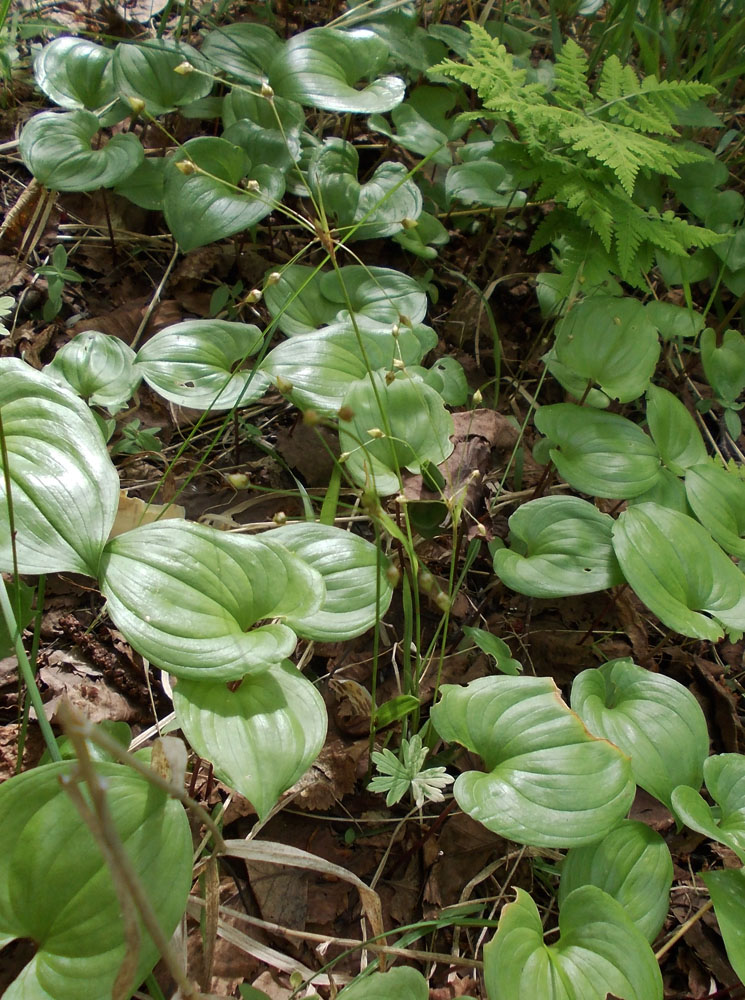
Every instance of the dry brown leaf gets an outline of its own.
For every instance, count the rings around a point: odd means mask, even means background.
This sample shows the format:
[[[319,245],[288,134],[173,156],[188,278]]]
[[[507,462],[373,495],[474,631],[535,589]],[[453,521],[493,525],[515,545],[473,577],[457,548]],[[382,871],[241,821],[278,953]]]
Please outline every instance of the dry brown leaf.
[[[142,525],[151,523],[157,520],[174,519],[185,519],[185,508],[176,504],[147,504],[142,500],[136,497],[129,497],[127,490],[120,490],[119,505],[113,526],[109,535],[110,539]]]
[[[329,809],[332,805],[354,789],[356,783],[359,760],[366,754],[368,747],[368,740],[360,740],[350,743],[340,740],[335,740],[326,744],[315,762],[290,791],[287,795],[292,797],[293,804],[303,809],[314,811],[323,811]]]
[[[55,721],[58,707],[64,696],[77,709],[93,722],[108,720],[129,722],[138,718],[139,713],[121,693],[110,686],[99,670],[95,669],[82,657],[74,651],[56,650],[49,654],[46,663],[39,671],[39,678],[52,693],[52,698],[44,703],[45,714],[51,722]]]
[[[259,861],[245,861],[251,886],[263,919],[292,929],[305,930],[308,913],[308,874],[295,869],[284,869],[276,864]]]

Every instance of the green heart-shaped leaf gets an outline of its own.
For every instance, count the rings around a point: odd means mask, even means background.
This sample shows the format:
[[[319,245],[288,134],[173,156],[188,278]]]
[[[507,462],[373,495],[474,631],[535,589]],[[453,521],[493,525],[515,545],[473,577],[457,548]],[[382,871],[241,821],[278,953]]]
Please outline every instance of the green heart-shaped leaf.
[[[719,544],[729,553],[741,559],[745,557],[745,493],[745,483],[737,474],[708,462],[688,468],[685,474],[685,490],[688,501],[697,518]]]
[[[373,266],[351,265],[329,272],[319,272],[313,268],[300,265],[289,265],[284,269],[278,282],[266,286],[265,302],[280,329],[288,336],[303,334],[348,318],[350,314],[367,318],[381,325],[400,323],[402,316],[415,325],[423,320],[427,310],[427,298],[419,283],[412,277],[391,269]]]
[[[638,398],[646,390],[659,358],[660,347],[655,326],[648,318],[643,306],[636,299],[592,296],[573,307],[559,325],[555,345],[555,354],[558,361],[578,377],[598,385],[610,398],[625,402]]]
[[[402,164],[386,162],[377,167],[369,181],[363,184],[358,181],[359,158],[355,146],[336,137],[327,139],[312,155],[308,171],[308,180],[317,198],[321,200],[325,211],[336,219],[338,228],[353,230],[354,240],[390,236],[402,230],[405,222],[415,221],[422,212],[422,195]]]
[[[662,1000],[663,988],[659,967],[646,939],[626,914],[622,906],[599,888],[584,885],[566,897],[559,916],[560,939],[555,945],[545,945],[543,939],[544,930],[538,910],[530,895],[521,889],[517,889],[517,899],[503,908],[496,937],[484,948],[486,989],[490,1000],[515,1000],[529,997],[544,1000],[605,1000],[609,992],[622,1000]]]
[[[174,403],[194,408],[223,410],[246,405],[265,394],[269,381],[263,374],[250,370],[236,370],[236,365],[258,350],[263,342],[263,333],[254,325],[213,319],[184,321],[161,330],[137,354],[135,369],[157,392]]]
[[[110,873],[97,844],[67,793],[60,787],[59,778],[71,775],[73,764],[64,762],[38,767],[6,781],[0,789],[0,825],[7,843],[0,859],[0,936],[6,940],[29,938],[37,944],[36,955],[3,995],[14,1000],[108,1000],[126,952],[120,904]],[[188,821],[182,806],[152,786],[147,780],[120,765],[96,763],[96,771],[106,782],[106,798],[114,825],[165,934],[170,936],[183,913],[191,884],[192,842]],[[142,927],[142,945],[136,968],[132,969],[129,988],[134,989],[154,966],[158,952]]]
[[[225,128],[224,139],[242,147],[253,161],[286,171],[300,158],[300,135],[305,126],[305,115],[301,106],[295,102],[276,97],[269,99],[236,87],[226,96],[223,104],[222,117]]]
[[[45,373],[63,386],[71,389],[91,404],[115,410],[119,408],[131,398],[140,380],[140,376],[133,368],[135,354],[130,347],[116,337],[95,331],[84,331],[58,350],[52,362],[44,368]]]
[[[621,415],[588,409],[568,402],[540,407],[535,416],[535,425],[554,445],[550,452],[560,476],[580,492],[606,498],[627,499],[646,491],[654,485],[658,477],[660,466],[660,459],[653,441],[635,424]]]
[[[447,117],[455,107],[457,97],[455,91],[449,87],[421,86],[415,89],[407,101],[392,110],[391,115],[396,131],[392,130],[384,118],[379,115],[372,116],[368,121],[369,127],[387,136],[399,145],[422,156],[430,156],[430,162],[448,166],[452,163],[452,152],[446,145],[459,139],[469,126],[457,116]]]
[[[679,785],[700,786],[703,774],[703,764],[709,753],[709,740],[706,721],[699,703],[687,688],[665,675],[644,670],[627,657],[605,663],[600,668],[581,671],[572,684],[571,705],[593,734],[604,737],[624,751],[631,759],[632,773],[637,784],[671,808],[671,793]]]
[[[705,326],[704,317],[700,314],[674,304],[655,300],[648,303],[645,307],[646,318],[657,328],[659,334],[664,340],[668,340],[679,337],[687,338],[696,336]]]
[[[201,52],[214,66],[226,72],[237,79],[248,83],[257,84],[261,83],[275,54],[283,47],[283,43],[272,29],[264,25],[248,22],[240,22],[222,26],[208,33],[205,37]]]
[[[666,626],[684,635],[716,641],[722,637],[724,628],[737,634],[745,627],[745,578],[699,523],[686,515],[654,503],[649,502],[633,506],[620,515],[613,527],[613,547],[624,575],[639,597]]]
[[[589,734],[578,716],[565,705],[552,678],[499,676],[482,678],[462,687],[443,685],[441,701],[432,709],[432,722],[442,739],[459,743],[482,757],[487,773],[468,771],[459,776],[454,786],[455,797],[462,809],[492,831],[517,842],[539,846],[568,847],[591,843],[604,837],[626,813],[634,797],[635,787],[628,758],[616,747]]]
[[[468,204],[484,205],[494,207],[518,207],[525,204],[526,198],[525,192],[515,190],[515,182],[502,165],[490,160],[459,164],[449,169],[445,181],[445,191],[448,205],[453,199]]]
[[[335,415],[352,385],[366,377],[368,370],[390,369],[396,359],[407,365],[416,365],[432,344],[429,339],[432,332],[428,327],[402,328],[396,338],[389,327],[381,329],[377,323],[363,321],[360,317],[355,325],[348,320],[339,322],[316,332],[292,337],[269,352],[260,369],[274,379],[281,380],[282,389],[297,406]]]
[[[704,764],[704,779],[710,795],[719,808],[717,816],[695,788],[682,785],[673,791],[672,802],[675,813],[686,825],[712,839],[729,846],[745,865],[745,756],[733,752],[709,757]]]
[[[388,609],[392,596],[392,588],[387,576],[390,564],[377,547],[359,536],[335,527],[314,523],[298,523],[283,526],[275,535],[282,545],[320,573],[325,584],[326,596],[319,610],[304,618],[294,617],[287,622],[301,637],[323,641],[342,641],[356,637],[375,626]]]
[[[167,160],[161,157],[147,158],[123,181],[115,186],[116,193],[121,195],[140,207],[152,211],[162,211],[163,206],[165,171]]]
[[[422,462],[429,461],[438,466],[452,451],[453,420],[437,391],[403,371],[391,381],[378,372],[352,384],[345,395],[343,404],[352,414],[351,419],[340,424],[339,431],[340,446],[346,454],[345,469],[358,485],[372,486],[381,497],[396,492],[400,487],[400,470],[405,467],[419,473]]]
[[[181,679],[174,688],[173,699],[178,722],[191,745],[199,755],[212,763],[218,776],[250,800],[261,819],[265,818],[282,794],[300,778],[320,752],[326,736],[327,720],[325,704],[317,689],[286,659],[257,676],[245,677],[236,691],[224,683],[210,683]]]
[[[402,102],[405,92],[405,83],[401,78],[393,76],[377,77],[385,66],[388,56],[387,46],[369,30],[343,31],[331,28],[313,28],[293,36],[275,55],[269,68],[269,82],[277,94],[305,105],[331,111],[364,113],[385,112]],[[364,79],[373,80],[365,89],[358,89],[357,84]]]
[[[562,864],[559,898],[560,908],[571,892],[585,885],[593,885],[602,890],[622,905],[625,911],[649,942],[654,941],[665,920],[669,905],[669,895],[673,878],[673,865],[669,849],[660,835],[644,823],[624,819],[598,843],[571,849]]]
[[[284,192],[284,178],[281,172],[264,165],[252,166],[244,150],[223,139],[207,137],[200,137],[187,141],[167,162],[165,174],[164,212],[168,226],[182,250],[186,252],[231,235],[254,225],[271,211]],[[176,164],[189,162],[194,172],[184,174]],[[251,182],[259,186],[254,191]],[[247,179],[245,188],[241,186]]]
[[[40,50],[34,58],[34,77],[41,90],[58,106],[71,110],[83,108],[94,110],[112,102],[117,96],[113,81],[111,66],[113,52],[86,39],[65,36],[56,38]]]
[[[588,502],[576,497],[550,496],[524,503],[509,519],[511,548],[497,549],[494,554],[494,571],[506,585],[516,592],[544,598],[590,593],[623,583],[623,575],[613,551],[611,539],[613,520]]]
[[[96,577],[100,557],[118,508],[119,479],[109,457],[99,428],[87,407],[72,393],[57,386],[51,378],[14,359],[0,360],[0,405],[9,465],[18,567],[20,573],[75,572]],[[14,571],[13,555],[8,526],[4,475],[0,475],[0,567],[5,571]]]
[[[741,981],[745,980],[745,872],[741,869],[703,872],[701,876],[710,894],[730,964]]]
[[[147,524],[110,540],[101,562],[101,590],[107,600],[109,614],[132,647],[159,666],[182,678],[228,680],[262,672],[291,654],[297,641],[293,630],[280,623],[257,625],[263,619],[309,615],[323,604],[324,587],[322,575],[274,541],[224,533],[208,527],[182,521],[168,520]]]
[[[138,138],[132,133],[114,135],[101,149],[91,149],[91,140],[99,130],[99,120],[90,112],[82,110],[61,113],[44,112],[31,118],[22,131],[19,148],[24,164],[39,182],[49,188],[61,191],[89,191],[118,184],[131,174],[144,158],[143,148]]]
[[[391,969],[386,973],[374,972],[357,980],[342,990],[343,1000],[427,1000],[429,993],[427,982],[420,972],[410,967],[403,966]]]
[[[204,97],[212,90],[213,80],[203,73],[210,67],[197,50],[185,43],[163,38],[155,38],[133,43],[120,43],[114,51],[113,60],[114,82],[119,93],[124,97],[144,100],[147,112],[154,116],[162,115]],[[174,70],[185,62],[191,64],[198,72],[179,73]]]
[[[717,347],[717,335],[711,327],[703,331],[700,342],[701,359],[708,382],[718,397],[726,404],[734,404],[745,387],[745,338],[737,331],[732,329],[725,331],[721,345]]]
[[[650,385],[647,390],[647,418],[650,432],[664,464],[676,475],[682,476],[689,467],[707,462],[708,454],[702,436],[693,418],[681,400],[672,393],[658,386]]]

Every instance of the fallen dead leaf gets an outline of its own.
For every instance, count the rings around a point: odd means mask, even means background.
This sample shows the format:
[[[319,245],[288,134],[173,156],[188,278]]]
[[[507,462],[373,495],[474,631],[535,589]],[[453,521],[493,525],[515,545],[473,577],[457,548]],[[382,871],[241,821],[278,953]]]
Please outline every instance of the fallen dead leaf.
[[[185,508],[176,504],[147,504],[139,498],[129,496],[127,490],[121,490],[118,509],[109,537],[110,539],[142,525],[165,519],[185,519]]]
[[[93,722],[100,722],[105,720],[130,722],[139,717],[139,713],[121,693],[109,686],[99,670],[93,667],[81,656],[73,651],[65,650],[56,650],[49,654],[46,663],[39,671],[38,677],[52,693],[52,697],[44,704],[45,713],[50,722],[56,721],[57,710],[62,699],[66,697],[72,705]]]

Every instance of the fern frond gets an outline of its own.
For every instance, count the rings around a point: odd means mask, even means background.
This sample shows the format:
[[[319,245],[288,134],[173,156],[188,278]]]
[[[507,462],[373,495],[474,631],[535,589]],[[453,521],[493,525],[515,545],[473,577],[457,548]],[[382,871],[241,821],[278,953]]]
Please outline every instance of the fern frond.
[[[606,103],[597,109],[597,113],[603,112],[606,117],[615,119],[636,131],[666,135],[674,135],[678,112],[702,97],[715,93],[715,88],[697,82],[677,82],[659,81],[653,75],[640,80],[630,66],[623,67],[618,58],[614,55],[606,59],[598,86],[598,96]]]
[[[577,107],[587,108],[596,103],[587,84],[587,79],[589,71],[589,63],[587,57],[582,49],[577,43],[570,39],[564,44],[555,64],[555,74],[556,86],[551,95],[557,102],[565,107]]]
[[[461,64],[449,59],[431,68],[431,72],[441,73],[469,86],[476,91],[484,102],[493,96],[515,95],[524,86],[526,71],[515,66],[513,58],[502,44],[479,25],[469,21],[468,25],[472,38],[468,54],[468,62]]]
[[[598,83],[597,93],[599,98],[606,103],[613,103],[639,91],[640,85],[638,77],[631,66],[624,67],[616,55],[610,55],[605,62]]]

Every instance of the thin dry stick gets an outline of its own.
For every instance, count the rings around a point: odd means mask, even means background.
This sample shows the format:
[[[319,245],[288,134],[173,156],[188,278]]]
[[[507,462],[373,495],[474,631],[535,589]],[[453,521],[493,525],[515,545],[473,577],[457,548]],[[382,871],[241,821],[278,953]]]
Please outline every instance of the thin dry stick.
[[[675,932],[655,954],[655,958],[659,960],[664,955],[672,948],[677,941],[685,935],[690,928],[702,918],[705,913],[713,907],[713,901],[710,899],[684,923]]]
[[[177,259],[179,252],[179,248],[176,244],[171,258],[168,264],[161,280],[147,308],[140,324],[130,345],[135,350],[159,301],[163,290]]]
[[[113,821],[106,796],[105,785],[93,766],[86,743],[85,730],[91,728],[89,722],[72,709],[68,701],[63,701],[59,710],[59,719],[76,752],[77,762],[75,772],[62,783],[69,792],[73,786],[72,799],[77,806],[83,799],[80,790],[73,782],[80,780],[85,781],[92,800],[94,821],[90,828],[110,869],[117,893],[121,900],[123,893],[129,894],[146,928],[180,990],[184,1000],[199,1000],[200,995],[177,960],[169,940],[164,933],[133,865],[126,851]],[[87,823],[86,810],[80,814]]]

